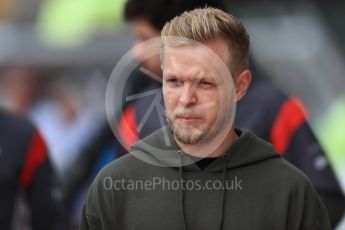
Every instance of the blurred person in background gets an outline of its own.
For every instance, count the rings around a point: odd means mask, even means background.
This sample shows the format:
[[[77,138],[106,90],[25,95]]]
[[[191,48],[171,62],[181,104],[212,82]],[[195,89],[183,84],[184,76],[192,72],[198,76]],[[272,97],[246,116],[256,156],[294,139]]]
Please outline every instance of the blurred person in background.
[[[0,108],[0,205],[0,229],[4,230],[11,229],[11,225],[15,225],[22,230],[25,223],[13,223],[14,217],[15,204],[18,197],[22,195],[28,206],[31,218],[29,222],[32,230],[64,229],[63,211],[63,207],[61,203],[61,188],[51,164],[46,144],[41,135],[35,127],[26,120],[16,115],[11,114]]]
[[[15,113],[19,115],[26,115],[30,114],[33,109],[42,97],[47,82],[47,78],[40,73],[35,67],[23,66],[8,66],[2,68],[0,77],[2,89],[1,96],[2,100],[2,104]]]
[[[3,69],[1,76],[2,94],[2,104],[15,113],[29,118],[38,128],[46,140],[49,147],[53,166],[57,171],[58,175],[62,176],[67,168],[71,165],[79,153],[82,146],[86,144],[88,140],[98,129],[98,121],[103,120],[102,108],[99,106],[102,96],[100,93],[105,84],[105,80],[99,79],[99,76],[84,76],[80,77],[76,71],[59,71],[54,69],[50,70],[49,76],[47,75],[48,71],[33,67],[17,66],[12,66]]]
[[[71,174],[76,171],[80,162],[77,159],[87,145],[90,139],[99,132],[100,125],[105,119],[103,101],[106,79],[93,71],[76,69],[58,69],[54,68],[48,69],[43,69],[39,67],[25,66],[17,66],[3,67],[0,81],[1,93],[1,103],[15,114],[26,117],[34,123],[44,138],[49,149],[49,158],[54,169],[61,182],[63,201],[69,208],[74,205],[75,201],[71,198],[66,198],[64,191],[65,186],[68,182]],[[77,220],[79,216],[79,211],[77,214],[67,213],[68,218]],[[83,201],[78,201],[80,208]]]

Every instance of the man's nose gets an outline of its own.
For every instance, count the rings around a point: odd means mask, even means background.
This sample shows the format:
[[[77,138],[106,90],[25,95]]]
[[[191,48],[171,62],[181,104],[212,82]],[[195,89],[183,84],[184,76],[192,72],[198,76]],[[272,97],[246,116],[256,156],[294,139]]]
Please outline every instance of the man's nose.
[[[195,105],[197,101],[196,94],[196,89],[194,85],[184,85],[181,90],[181,95],[180,93],[179,101],[182,105],[187,106]]]

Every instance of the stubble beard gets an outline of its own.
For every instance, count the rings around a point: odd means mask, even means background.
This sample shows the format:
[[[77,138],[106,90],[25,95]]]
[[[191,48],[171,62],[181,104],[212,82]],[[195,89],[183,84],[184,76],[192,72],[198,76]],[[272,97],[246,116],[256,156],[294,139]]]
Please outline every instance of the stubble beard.
[[[226,117],[223,115],[219,115],[222,117],[217,118],[214,125],[210,127],[205,123],[198,126],[200,127],[195,127],[191,125],[182,123],[177,120],[177,114],[169,114],[166,110],[165,112],[168,124],[171,129],[174,136],[177,140],[183,144],[189,145],[193,145],[207,142],[215,138],[222,130],[226,125],[224,125],[226,121]],[[194,112],[189,113],[189,115],[196,114]],[[201,114],[197,113],[199,115]]]

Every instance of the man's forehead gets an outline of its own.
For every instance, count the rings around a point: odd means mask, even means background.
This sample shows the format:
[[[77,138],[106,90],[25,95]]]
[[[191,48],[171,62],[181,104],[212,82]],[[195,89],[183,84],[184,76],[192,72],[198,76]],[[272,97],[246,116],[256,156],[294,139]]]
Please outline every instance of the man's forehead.
[[[173,46],[169,44],[169,38],[167,40],[165,37],[162,39],[168,41],[164,46],[164,53],[166,57],[166,54],[178,56],[188,56],[196,58],[200,61],[211,61],[215,60],[224,62],[228,57],[228,45],[225,41],[221,39],[217,39],[209,41],[203,42],[198,42],[190,39],[186,41],[185,39],[181,39],[181,43],[179,43],[178,38],[172,39]]]
[[[222,75],[222,76],[227,75],[228,69],[224,59],[219,57],[220,56],[207,46],[203,45],[194,46],[184,45],[173,47],[167,47],[164,53],[164,59],[162,65],[163,71],[166,74],[178,74],[175,72],[182,71],[189,71],[195,75],[196,74],[205,76]]]

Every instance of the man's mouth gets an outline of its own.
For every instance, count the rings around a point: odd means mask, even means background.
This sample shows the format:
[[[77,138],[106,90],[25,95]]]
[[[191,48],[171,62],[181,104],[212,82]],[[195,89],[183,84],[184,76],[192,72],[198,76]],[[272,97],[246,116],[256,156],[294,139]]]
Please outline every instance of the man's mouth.
[[[177,119],[181,121],[187,123],[191,123],[189,124],[199,122],[203,119],[201,117],[193,116],[177,116]]]

